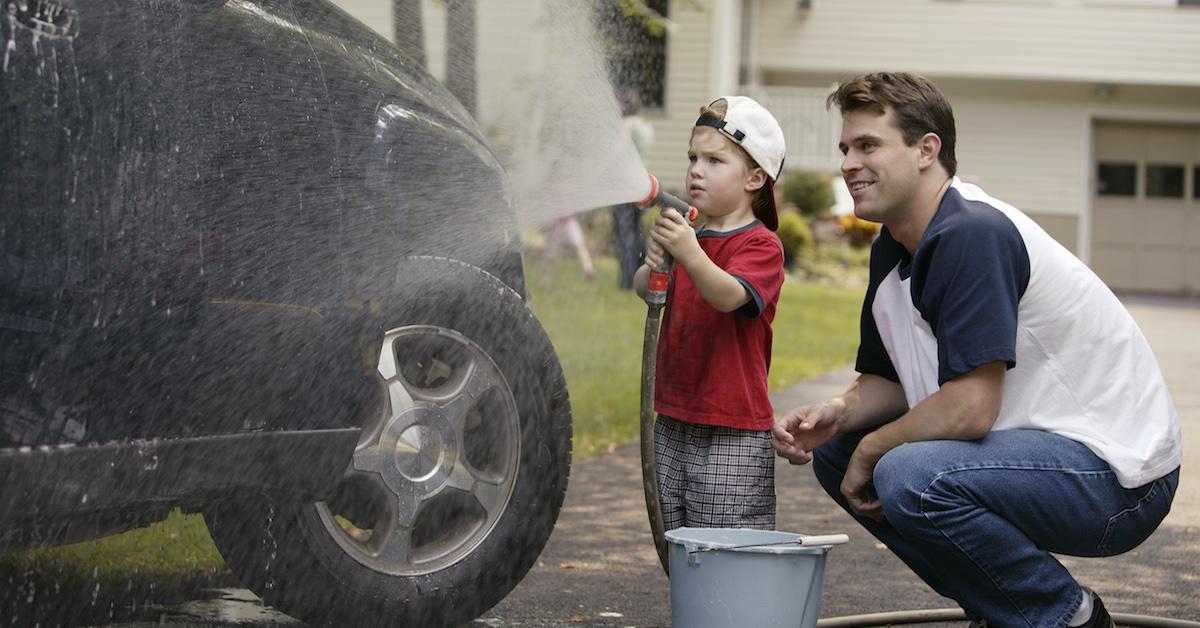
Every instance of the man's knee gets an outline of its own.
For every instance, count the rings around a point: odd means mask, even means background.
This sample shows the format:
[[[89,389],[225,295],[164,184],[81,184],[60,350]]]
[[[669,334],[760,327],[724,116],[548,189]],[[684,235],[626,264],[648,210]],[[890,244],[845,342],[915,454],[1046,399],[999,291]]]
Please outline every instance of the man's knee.
[[[936,479],[937,472],[931,463],[937,458],[930,443],[908,443],[891,450],[880,459],[874,470],[873,485],[888,520],[894,526],[903,527],[905,521],[923,521],[922,497]]]

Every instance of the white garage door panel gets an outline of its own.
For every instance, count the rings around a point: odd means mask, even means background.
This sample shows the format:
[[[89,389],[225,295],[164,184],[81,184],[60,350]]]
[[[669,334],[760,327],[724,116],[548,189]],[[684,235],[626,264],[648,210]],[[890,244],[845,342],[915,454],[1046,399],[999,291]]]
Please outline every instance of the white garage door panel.
[[[1187,289],[1184,270],[1182,263],[1185,258],[1185,250],[1181,247],[1173,247],[1168,249],[1152,250],[1144,250],[1139,253],[1137,281],[1141,290],[1157,292],[1181,292]]]
[[[1091,265],[1094,271],[1100,277],[1110,286],[1123,285],[1131,285],[1136,282],[1135,267],[1136,251],[1134,246],[1110,245],[1102,248],[1098,246],[1094,248]]]
[[[1091,169],[1099,184],[1099,166],[1103,163],[1119,168],[1121,164],[1136,164],[1136,184],[1133,196],[1102,195],[1094,192],[1092,200],[1092,267],[1114,290],[1177,293],[1200,293],[1200,202],[1195,199],[1195,169],[1200,163],[1200,126],[1096,122],[1094,129],[1095,161]],[[1164,176],[1163,166],[1184,167],[1182,196],[1161,197],[1169,189],[1162,182],[1170,179]],[[1152,195],[1150,169],[1156,170],[1159,195]]]

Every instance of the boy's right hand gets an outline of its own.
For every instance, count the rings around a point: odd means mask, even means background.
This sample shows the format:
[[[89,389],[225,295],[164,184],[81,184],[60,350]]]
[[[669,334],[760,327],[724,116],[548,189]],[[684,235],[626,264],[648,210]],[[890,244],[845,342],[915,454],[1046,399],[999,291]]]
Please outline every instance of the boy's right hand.
[[[826,443],[838,433],[840,420],[846,408],[845,403],[838,398],[826,402],[798,407],[777,418],[772,430],[772,444],[778,455],[788,460],[791,464],[802,465],[811,462],[813,451]]]
[[[698,256],[708,259],[699,244],[695,230],[679,212],[672,208],[660,213],[650,233],[651,241],[670,253],[676,262],[686,267],[690,267],[692,261]]]

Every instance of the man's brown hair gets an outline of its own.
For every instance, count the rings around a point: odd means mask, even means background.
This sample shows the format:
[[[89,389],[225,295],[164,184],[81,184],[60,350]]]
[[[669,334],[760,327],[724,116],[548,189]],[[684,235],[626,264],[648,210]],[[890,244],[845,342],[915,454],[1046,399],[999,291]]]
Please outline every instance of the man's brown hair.
[[[957,164],[955,154],[955,125],[952,108],[946,98],[932,82],[923,76],[906,73],[892,73],[882,72],[864,75],[843,83],[827,98],[827,107],[835,105],[844,113],[862,110],[868,110],[883,114],[886,107],[895,112],[895,119],[907,145],[912,146],[927,133],[934,133],[942,140],[938,159],[949,175],[955,175]]]

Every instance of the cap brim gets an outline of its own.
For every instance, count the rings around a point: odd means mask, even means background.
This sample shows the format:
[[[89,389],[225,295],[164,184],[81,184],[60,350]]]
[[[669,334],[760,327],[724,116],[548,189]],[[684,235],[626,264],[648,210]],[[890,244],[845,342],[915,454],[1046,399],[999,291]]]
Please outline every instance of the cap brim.
[[[776,231],[778,227],[778,212],[776,206],[774,184],[774,180],[767,176],[767,182],[764,187],[769,191],[769,207],[761,210],[755,208],[755,215],[766,227],[772,231]]]

